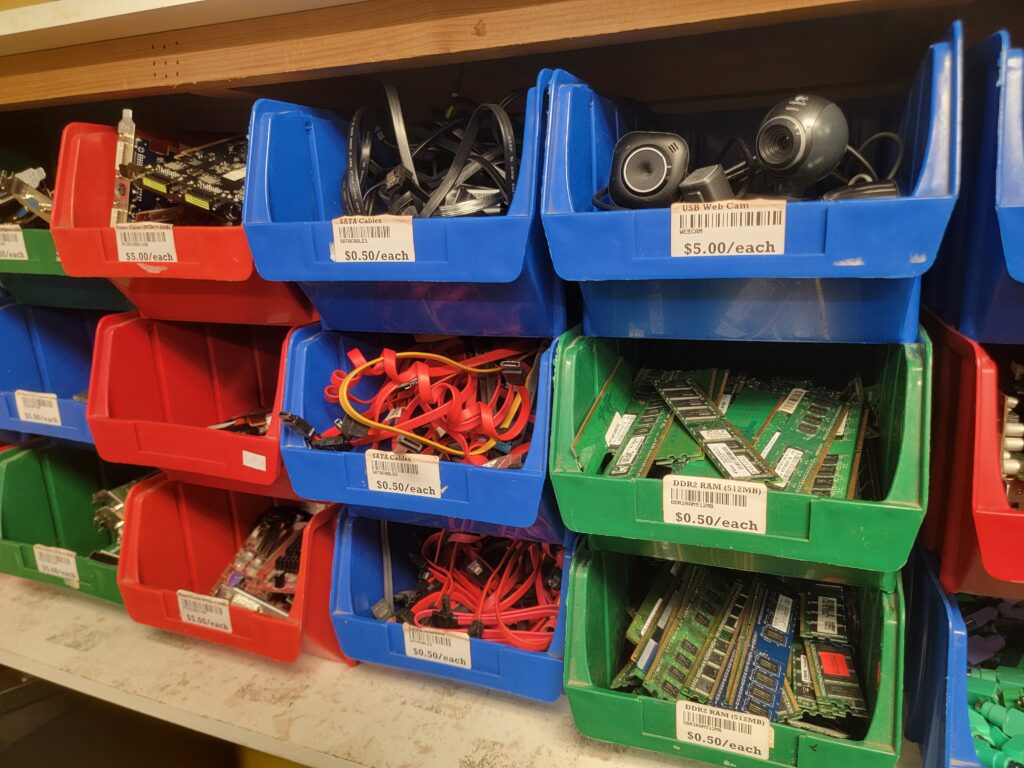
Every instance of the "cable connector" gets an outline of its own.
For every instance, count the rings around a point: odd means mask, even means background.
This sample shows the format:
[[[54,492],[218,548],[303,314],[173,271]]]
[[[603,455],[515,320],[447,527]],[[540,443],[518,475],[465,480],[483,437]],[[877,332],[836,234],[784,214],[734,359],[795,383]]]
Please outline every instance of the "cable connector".
[[[524,367],[521,361],[513,360],[502,360],[499,365],[502,377],[511,386],[523,386],[526,382],[526,376]]]
[[[308,422],[297,415],[287,412],[282,411],[278,415],[282,422],[291,429],[299,433],[308,443],[317,435],[316,429]]]
[[[483,621],[478,619],[472,622],[469,627],[467,633],[470,637],[479,638],[483,638],[484,629],[484,625]]]
[[[407,436],[402,435],[397,438],[396,442],[407,450],[412,453],[419,454],[424,451],[425,447],[422,443]]]
[[[431,626],[444,629],[455,629],[458,625],[458,620],[451,611],[450,599],[449,595],[442,595],[441,600],[441,610],[435,611],[431,614]]]
[[[341,433],[349,438],[360,438],[366,436],[369,432],[369,427],[357,421],[347,414],[341,419],[336,419],[334,423]]]

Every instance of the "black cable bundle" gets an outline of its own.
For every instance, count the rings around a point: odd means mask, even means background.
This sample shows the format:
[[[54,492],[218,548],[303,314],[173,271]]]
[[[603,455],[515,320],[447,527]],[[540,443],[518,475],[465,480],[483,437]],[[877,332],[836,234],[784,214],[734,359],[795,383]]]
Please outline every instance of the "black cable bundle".
[[[386,109],[366,105],[356,110],[349,124],[346,171],[342,184],[342,197],[347,215],[409,215],[419,217],[448,217],[504,213],[512,200],[517,180],[519,146],[508,107],[522,92],[516,92],[495,103],[471,105],[456,97],[440,117],[418,124],[406,125],[397,91],[394,86],[385,83]]]

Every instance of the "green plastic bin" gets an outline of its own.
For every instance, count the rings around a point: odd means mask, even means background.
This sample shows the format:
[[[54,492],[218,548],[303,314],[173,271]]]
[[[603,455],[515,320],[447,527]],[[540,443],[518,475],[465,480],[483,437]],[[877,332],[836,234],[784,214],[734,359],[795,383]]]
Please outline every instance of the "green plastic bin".
[[[67,276],[59,260],[51,233],[48,229],[28,228],[22,230],[28,260],[0,260],[0,284],[17,302],[28,305],[87,309],[131,310],[134,306],[105,278],[75,278]]]
[[[44,441],[39,441],[0,452],[0,572],[68,588],[94,597],[121,604],[121,597],[116,582],[117,566],[90,559],[88,553],[111,544],[110,533],[98,531],[93,521],[92,494],[103,488],[113,488],[140,474],[141,470],[129,465],[114,465],[103,462],[93,450]],[[34,544],[75,551],[79,578],[77,587],[59,577],[40,572],[37,567]]]
[[[732,768],[763,768],[767,766],[810,768],[834,768],[845,765],[860,768],[893,768],[900,754],[902,717],[902,669],[904,646],[904,605],[901,587],[890,593],[875,589],[862,589],[859,607],[862,619],[862,674],[872,718],[864,741],[844,740],[812,733],[782,724],[773,724],[774,742],[768,761],[676,739],[676,705],[657,699],[608,689],[616,672],[628,618],[625,608],[626,592],[637,558],[607,550],[593,551],[584,543],[576,550],[570,574],[564,686],[576,726],[583,735],[603,741],[631,746]]]
[[[557,345],[550,473],[564,523],[574,531],[650,543],[647,554],[664,557],[687,557],[715,564],[693,554],[697,547],[745,554],[742,565],[727,563],[733,568],[815,578],[824,564],[855,583],[894,587],[892,577],[867,577],[859,571],[891,574],[904,566],[926,510],[928,482],[931,346],[923,329],[918,344],[858,345],[663,341],[583,337],[575,329],[564,334]],[[881,501],[835,499],[781,491],[768,491],[765,533],[677,525],[663,520],[661,480],[612,478],[598,474],[605,446],[577,443],[577,434],[586,421],[586,435],[603,437],[617,410],[624,411],[637,367],[645,364],[655,367],[769,367],[774,374],[845,382],[859,371],[878,408],[880,485],[888,489]],[[602,390],[604,407],[594,407]],[[607,546],[607,539],[595,539],[595,546]]]

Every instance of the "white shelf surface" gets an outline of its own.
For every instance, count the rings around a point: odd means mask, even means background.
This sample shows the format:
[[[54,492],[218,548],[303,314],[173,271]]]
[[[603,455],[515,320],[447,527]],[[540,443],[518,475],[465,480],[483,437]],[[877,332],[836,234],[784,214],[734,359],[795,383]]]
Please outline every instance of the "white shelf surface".
[[[56,588],[0,574],[0,663],[83,693],[182,726],[316,768],[450,768],[529,768],[536,767],[588,768],[672,766],[682,768],[704,764],[592,741],[577,734],[564,696],[557,704],[540,704],[447,681],[364,664],[355,668],[306,655],[293,665],[283,665],[230,649],[137,625],[118,607]],[[899,768],[916,768],[921,764],[917,746],[905,742]]]

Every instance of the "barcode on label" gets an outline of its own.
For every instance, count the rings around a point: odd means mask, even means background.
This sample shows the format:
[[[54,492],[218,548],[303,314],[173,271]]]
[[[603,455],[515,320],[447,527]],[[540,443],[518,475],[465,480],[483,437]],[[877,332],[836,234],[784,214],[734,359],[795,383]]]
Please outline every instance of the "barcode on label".
[[[64,579],[69,585],[77,588],[79,579],[76,552],[58,547],[50,547],[42,545],[34,545],[33,550],[36,562],[36,568],[41,573]]]
[[[785,450],[776,467],[776,472],[783,481],[783,488],[787,485],[790,478],[802,459],[804,453],[800,448],[790,447]]]
[[[805,685],[811,685],[811,676],[806,657],[802,656],[795,658],[799,665],[799,671],[801,682]]]
[[[391,238],[391,227],[386,225],[339,225],[339,241],[361,243],[372,238]]]
[[[15,402],[18,418],[24,421],[54,426],[62,426],[62,423],[57,396],[53,393],[42,393],[23,390],[15,390]]]
[[[420,455],[412,453],[400,454],[379,450],[368,450],[365,455],[365,464],[368,490],[441,498],[439,456]]]
[[[724,505],[742,508],[747,508],[748,499],[747,495],[717,491],[686,488],[671,488],[671,498],[673,502],[684,504],[701,504]]]
[[[24,261],[29,259],[23,234],[20,226],[15,224],[9,225],[0,225],[0,260],[11,260]]]
[[[713,442],[706,445],[707,449],[718,459],[724,469],[731,478],[748,478],[756,474],[756,469],[745,456],[739,455],[726,444],[718,442]]]
[[[751,200],[704,203],[677,203],[671,206],[670,252],[673,257],[783,255],[785,250],[786,214],[785,200]]]
[[[777,210],[719,211],[688,212],[684,214],[681,226],[686,229],[730,228],[735,227],[759,227],[778,226],[784,222],[784,212]]]
[[[684,724],[703,727],[722,732],[729,731],[749,735],[753,733],[753,725],[749,723],[744,723],[718,716],[710,715],[701,712],[685,711]]]
[[[174,263],[178,261],[173,228],[171,224],[147,223],[115,225],[116,241],[119,262],[146,263]]]
[[[371,460],[371,467],[373,472],[391,477],[408,476],[416,476],[420,473],[417,465],[394,460],[377,459],[375,458]]]
[[[369,217],[363,216],[339,217],[332,220],[333,235],[330,244],[329,256],[332,261],[343,263],[411,263],[416,261],[413,220],[411,216],[384,215]]]
[[[676,703],[676,736],[677,740],[762,759],[768,759],[770,750],[774,743],[774,732],[768,718],[743,712],[736,712],[685,700]],[[723,765],[731,765],[730,761],[723,761]]]
[[[180,617],[183,622],[228,633],[233,631],[230,613],[229,602],[222,598],[199,594],[185,590],[177,590],[177,598]]]
[[[139,231],[131,229],[119,229],[118,232],[121,243],[126,245],[137,246],[155,243],[166,243],[168,240],[168,232],[162,231]]]
[[[460,632],[435,631],[416,628],[408,624],[402,624],[406,657],[467,669],[472,669],[472,657],[470,640],[467,634]]]
[[[819,634],[838,635],[838,603],[836,598],[820,596],[818,599],[818,609],[817,630]]]

